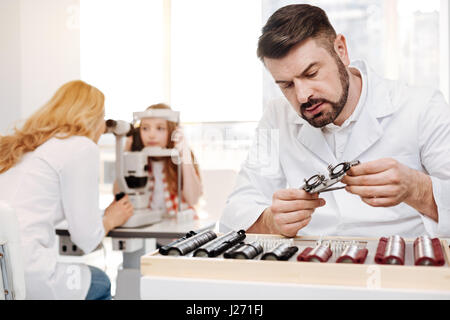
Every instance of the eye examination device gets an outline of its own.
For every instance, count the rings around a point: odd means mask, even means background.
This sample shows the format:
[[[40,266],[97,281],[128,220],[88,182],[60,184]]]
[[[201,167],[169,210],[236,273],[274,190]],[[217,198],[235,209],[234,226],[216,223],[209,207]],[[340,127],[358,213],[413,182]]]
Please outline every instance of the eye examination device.
[[[330,187],[341,181],[347,171],[352,167],[360,164],[360,160],[355,160],[350,162],[342,162],[335,166],[331,165],[328,166],[329,175],[329,179],[326,179],[325,175],[319,174],[314,175],[308,179],[304,179],[304,184],[299,188],[304,190],[309,193],[327,192],[341,189],[345,187],[336,187],[332,188]]]
[[[171,110],[162,110],[159,109],[133,113],[133,122],[131,123],[121,120],[107,120],[105,133],[114,133],[116,141],[116,161],[115,165],[116,179],[120,191],[128,195],[134,209],[134,213],[122,227],[130,228],[153,224],[162,220],[166,210],[150,210],[150,190],[148,186],[149,179],[148,168],[148,157],[171,157],[173,162],[177,164],[181,163],[180,155],[177,149],[170,149],[158,147],[145,147],[140,151],[124,151],[124,138],[130,135],[134,130],[134,124],[145,118],[161,118],[179,124],[179,112]],[[181,211],[181,166],[178,164],[177,181],[177,185],[178,203],[177,210]]]

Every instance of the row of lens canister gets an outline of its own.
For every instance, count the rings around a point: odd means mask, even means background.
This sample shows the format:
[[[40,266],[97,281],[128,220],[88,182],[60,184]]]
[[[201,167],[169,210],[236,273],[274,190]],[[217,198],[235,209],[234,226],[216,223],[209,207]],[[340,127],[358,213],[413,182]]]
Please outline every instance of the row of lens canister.
[[[183,256],[193,252],[193,257],[216,257],[222,254],[224,258],[239,259],[252,259],[263,253],[263,246],[257,241],[244,243],[246,235],[244,230],[237,231],[231,231],[219,237],[213,231],[209,230],[198,234],[192,231],[185,236],[159,249],[160,253],[164,255]],[[443,253],[439,238],[431,239],[426,236],[420,236],[414,242],[414,257],[416,265],[425,265],[440,266],[444,264]],[[405,260],[405,240],[399,236],[392,236],[388,238],[380,237],[374,261],[379,264],[398,264],[403,265]],[[306,247],[297,257],[297,261],[318,262],[327,262],[333,254],[328,242],[323,242],[313,247]],[[367,248],[360,248],[356,242],[346,246],[335,262],[340,263],[355,263],[360,264],[364,263],[368,253]],[[276,246],[262,255],[261,260],[288,260],[298,251],[298,247],[292,246],[288,243],[280,243]]]
[[[445,263],[442,247],[439,238],[432,239],[427,236],[421,236],[415,239],[413,247],[414,252],[414,264],[425,266],[443,266]],[[374,259],[377,264],[405,265],[405,240],[398,235],[394,235],[387,238],[383,237],[379,239],[376,254]],[[308,247],[299,254],[297,258],[298,261],[323,262],[327,262],[332,255],[332,251],[329,246],[328,242],[318,244],[315,248]],[[364,263],[368,253],[367,248],[360,248],[356,242],[346,246],[343,252],[336,260],[337,263],[356,263],[360,264]]]
[[[222,254],[224,258],[239,259],[252,259],[263,252],[263,247],[257,240],[249,243],[244,242],[246,235],[244,230],[237,231],[231,231],[219,237],[212,231],[208,230],[198,234],[192,231],[185,236],[167,245],[160,248],[159,252],[164,255],[183,256],[192,252],[194,257],[216,257]],[[266,260],[287,260],[299,249],[294,246],[290,246],[286,243],[281,243],[271,250],[263,254],[261,259]]]
[[[420,236],[415,239],[413,246],[414,264],[424,266],[441,266],[445,264],[444,256],[440,240],[437,238],[432,239],[427,236]],[[386,238],[384,237],[380,238],[375,257],[375,262],[379,264],[390,264],[405,265],[405,241],[401,236],[396,235]]]

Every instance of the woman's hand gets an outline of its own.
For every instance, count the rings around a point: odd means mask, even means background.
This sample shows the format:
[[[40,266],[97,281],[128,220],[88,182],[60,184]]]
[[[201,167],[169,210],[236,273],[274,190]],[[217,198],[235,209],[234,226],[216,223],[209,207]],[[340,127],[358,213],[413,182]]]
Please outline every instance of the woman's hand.
[[[105,213],[103,218],[103,222],[105,230],[105,234],[107,234],[113,229],[124,224],[133,214],[133,207],[129,200],[128,194],[123,197],[123,198],[118,201],[114,201],[105,209]]]

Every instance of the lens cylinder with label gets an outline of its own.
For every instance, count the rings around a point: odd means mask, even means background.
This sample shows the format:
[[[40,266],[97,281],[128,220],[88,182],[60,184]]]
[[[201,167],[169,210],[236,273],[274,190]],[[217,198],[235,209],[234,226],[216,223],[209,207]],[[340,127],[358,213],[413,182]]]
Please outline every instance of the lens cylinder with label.
[[[245,239],[246,235],[244,230],[237,231],[231,231],[225,234],[206,244],[195,250],[193,256],[198,257],[216,257],[234,245],[240,242]]]
[[[303,250],[303,251],[297,258],[298,261],[311,262],[320,262],[322,263],[327,262],[332,255],[332,252],[330,248],[328,243],[323,243],[319,244],[314,248],[309,247]]]
[[[421,236],[415,239],[414,244],[414,257],[415,265],[428,266],[441,266],[445,264],[442,247],[439,239],[437,238],[432,239],[425,235],[426,236]]]
[[[185,236],[174,241],[166,245],[159,248],[159,253],[163,255],[168,255],[168,252],[170,248],[176,244],[181,242],[191,237],[197,233],[193,231],[189,231]]]
[[[393,235],[388,238],[382,237],[379,241],[375,258],[375,262],[379,264],[404,265],[405,257],[405,242],[403,238],[397,235]]]
[[[291,257],[298,251],[298,247],[294,246],[291,246],[287,243],[282,243],[278,245],[275,248],[270,251],[266,252],[262,257],[261,260],[280,260],[285,261],[289,259]]]
[[[227,258],[238,259],[252,259],[259,255],[259,254],[263,252],[263,248],[261,244],[257,241],[253,241],[253,242],[247,244],[243,244],[243,245],[237,248],[228,254]]]
[[[360,249],[357,244],[349,244],[351,245],[347,245],[342,253],[336,261],[338,263],[351,263],[362,264],[364,263],[368,253],[368,250],[365,248]]]
[[[207,230],[178,243],[174,244],[168,251],[168,255],[175,255],[173,256],[185,255],[190,252],[198,248],[208,242],[216,238],[217,236],[213,231]]]

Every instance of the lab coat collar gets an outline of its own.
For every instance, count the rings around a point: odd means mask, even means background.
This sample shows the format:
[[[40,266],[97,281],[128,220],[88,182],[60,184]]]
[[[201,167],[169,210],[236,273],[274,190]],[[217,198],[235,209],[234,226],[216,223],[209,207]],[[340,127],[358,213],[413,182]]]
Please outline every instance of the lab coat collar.
[[[354,66],[367,72],[367,92],[366,103],[362,106],[361,114],[356,122],[346,146],[343,156],[345,161],[354,160],[377,141],[383,134],[383,129],[378,119],[392,115],[398,109],[400,104],[394,105],[392,101],[391,94],[390,82],[383,79],[370,69],[364,61],[355,61],[349,66]],[[328,145],[320,128],[315,128],[307,123],[308,122],[296,114],[291,105],[290,107],[289,116],[289,122],[302,126],[298,131],[298,138],[301,143],[310,150],[322,160],[329,164],[338,162]],[[366,129],[371,127],[371,131]]]

